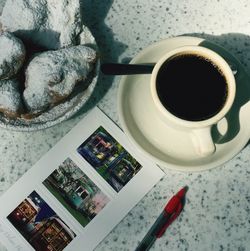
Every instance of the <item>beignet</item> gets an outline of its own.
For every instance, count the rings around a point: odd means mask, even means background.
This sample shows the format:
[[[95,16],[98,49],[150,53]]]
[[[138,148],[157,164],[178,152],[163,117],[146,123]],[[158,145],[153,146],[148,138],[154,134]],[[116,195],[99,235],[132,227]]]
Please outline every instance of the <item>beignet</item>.
[[[9,117],[16,117],[20,115],[23,110],[22,98],[20,93],[18,80],[14,79],[11,79],[7,80],[1,80],[0,83],[0,111]]]
[[[17,38],[12,34],[8,32],[3,32],[1,33],[0,34],[0,80],[12,78],[14,75],[18,73],[24,62],[25,58],[25,48],[21,40]]]
[[[25,88],[23,96],[25,104],[30,113],[35,113],[40,112],[67,98],[71,93],[77,83],[84,84],[84,81],[92,70],[96,60],[96,51],[84,45],[80,45],[55,51],[50,51],[44,52],[34,57],[30,62],[25,73],[26,78],[25,81]]]

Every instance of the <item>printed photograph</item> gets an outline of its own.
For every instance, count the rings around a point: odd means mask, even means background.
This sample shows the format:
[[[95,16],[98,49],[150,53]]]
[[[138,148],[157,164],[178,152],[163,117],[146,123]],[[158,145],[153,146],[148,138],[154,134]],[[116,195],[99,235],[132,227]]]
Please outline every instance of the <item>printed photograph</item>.
[[[57,199],[69,212],[84,228],[104,207],[105,207],[110,200],[84,173],[70,158],[67,158],[58,168],[53,171],[43,183],[46,187]]]
[[[77,148],[77,152],[88,162],[89,162],[94,169],[109,183],[116,192],[119,192],[138,172],[142,168],[141,164],[126,151],[103,127],[99,127],[90,137]]]
[[[41,197],[34,191],[30,195],[15,208],[7,217],[7,218],[12,224],[30,244],[35,250],[42,251],[46,250],[49,251],[58,251],[62,250],[74,239],[76,235]]]

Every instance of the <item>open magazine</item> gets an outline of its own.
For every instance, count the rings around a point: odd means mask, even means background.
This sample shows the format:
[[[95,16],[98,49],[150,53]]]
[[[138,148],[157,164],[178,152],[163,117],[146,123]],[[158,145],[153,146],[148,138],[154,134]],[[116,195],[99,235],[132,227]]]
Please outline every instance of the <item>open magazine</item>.
[[[0,198],[0,239],[8,250],[42,250],[55,251],[66,250],[83,251],[93,250],[98,244],[125,216],[140,200],[164,175],[160,168],[144,156],[132,145],[128,141],[124,133],[106,116],[97,108],[95,108],[83,119],[46,154]]]

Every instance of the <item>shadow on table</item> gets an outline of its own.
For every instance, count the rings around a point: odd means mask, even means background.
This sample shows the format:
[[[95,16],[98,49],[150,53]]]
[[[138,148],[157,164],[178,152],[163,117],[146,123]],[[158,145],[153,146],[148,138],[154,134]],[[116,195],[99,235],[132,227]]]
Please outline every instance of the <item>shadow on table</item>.
[[[127,46],[124,44],[115,40],[114,38],[114,34],[111,28],[106,25],[104,21],[112,5],[113,0],[104,0],[100,1],[94,0],[81,0],[81,13],[84,25],[86,25],[90,30],[95,38],[98,48],[101,62],[117,62],[119,57],[126,48]],[[112,85],[114,77],[112,76],[105,76],[101,73],[100,74],[96,86],[93,93],[90,98],[80,110],[74,117],[86,112],[95,106],[99,102],[109,89]]]
[[[215,51],[219,54],[228,62],[232,69],[238,70],[235,75],[236,83],[236,95],[234,103],[230,111],[226,116],[228,127],[226,134],[221,135],[216,125],[212,127],[212,136],[215,143],[220,144],[230,141],[238,135],[241,126],[240,123],[240,110],[245,104],[249,102],[250,98],[250,80],[249,76],[250,68],[250,36],[238,33],[230,33],[217,36],[202,33],[193,33],[191,34],[184,34],[184,36],[192,36],[199,37],[205,39],[200,45],[206,47]]]

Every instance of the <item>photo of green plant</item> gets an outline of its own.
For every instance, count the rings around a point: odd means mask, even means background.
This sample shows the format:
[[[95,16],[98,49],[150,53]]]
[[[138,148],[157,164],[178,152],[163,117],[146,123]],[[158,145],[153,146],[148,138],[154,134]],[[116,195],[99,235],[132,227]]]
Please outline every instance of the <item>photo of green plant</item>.
[[[45,179],[43,183],[46,187],[58,200],[78,222],[84,227],[101,211],[110,200],[88,177],[70,158],[68,158],[56,169]]]

